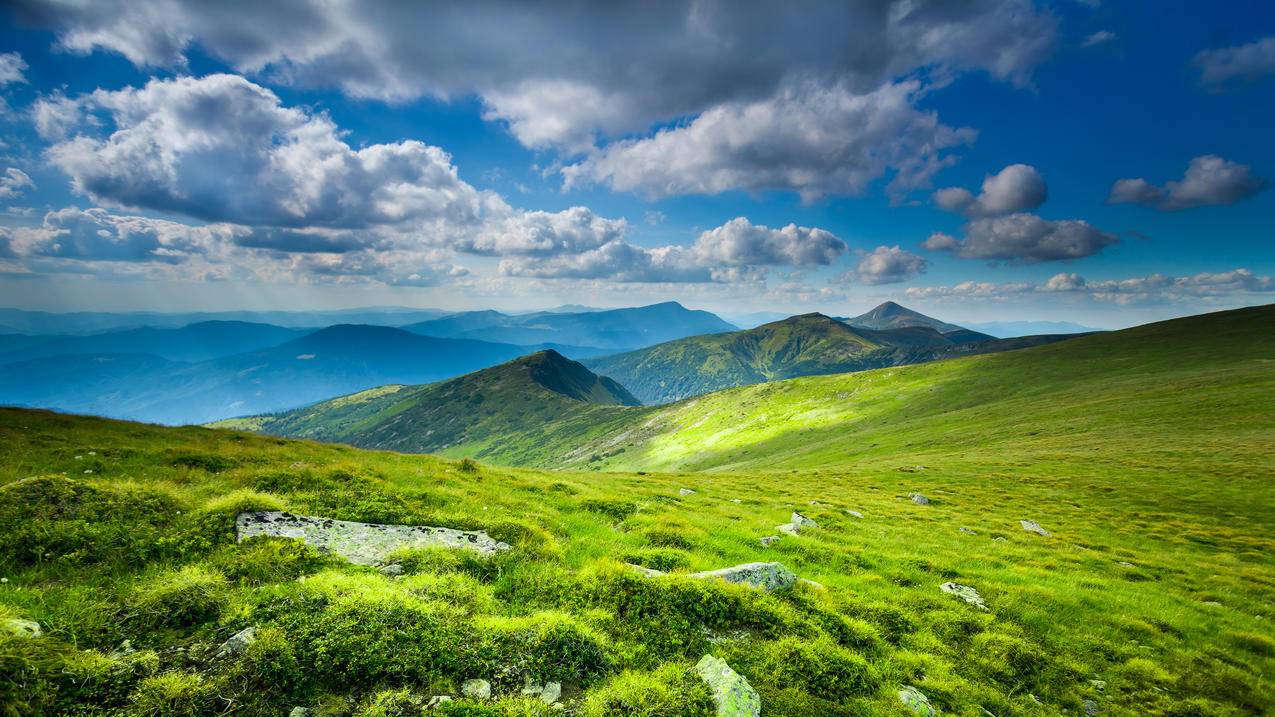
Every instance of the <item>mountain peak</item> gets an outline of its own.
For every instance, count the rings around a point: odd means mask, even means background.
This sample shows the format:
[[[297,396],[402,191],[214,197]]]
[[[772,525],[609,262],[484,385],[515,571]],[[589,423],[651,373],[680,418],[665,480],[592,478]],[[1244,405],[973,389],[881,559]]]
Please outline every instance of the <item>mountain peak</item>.
[[[568,398],[590,403],[630,405],[640,405],[640,401],[621,385],[606,377],[595,374],[582,364],[567,358],[553,349],[546,349],[510,362],[526,369],[530,379],[541,387]]]
[[[943,333],[964,330],[962,327],[930,317],[891,301],[885,301],[866,313],[845,320],[846,323],[854,327],[878,330],[913,327],[928,327]]]

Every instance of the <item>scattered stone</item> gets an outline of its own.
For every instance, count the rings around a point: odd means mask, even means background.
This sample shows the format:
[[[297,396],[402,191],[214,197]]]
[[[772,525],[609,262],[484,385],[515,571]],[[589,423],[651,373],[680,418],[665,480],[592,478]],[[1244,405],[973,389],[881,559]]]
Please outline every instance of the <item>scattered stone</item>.
[[[930,503],[929,499],[925,496],[919,493],[910,493],[909,497],[915,504],[922,505],[929,505]]]
[[[794,526],[799,530],[803,528],[815,528],[819,527],[817,522],[814,520],[797,512],[793,512],[789,523]]]
[[[788,535],[795,536],[799,534],[799,528],[792,524],[784,524],[776,526],[776,530]]]
[[[32,638],[40,637],[43,633],[39,622],[14,618],[7,618],[0,625],[3,625],[4,631],[8,632],[19,637]]]
[[[387,576],[396,576],[404,574],[404,569],[402,565],[397,563],[393,563],[391,564],[385,565],[379,568],[380,573]]]
[[[967,603],[973,605],[981,610],[988,610],[985,601],[975,588],[957,583],[953,582],[947,582],[940,585],[940,588],[943,592],[955,595]]]
[[[1117,562],[1119,566],[1127,568],[1134,568],[1138,566],[1130,562],[1125,561]]]
[[[961,527],[957,530],[962,533],[968,535],[977,535],[977,532],[975,530],[965,527]]]
[[[772,591],[790,587],[797,582],[797,576],[790,570],[778,562],[754,562],[712,571],[693,573],[690,577],[700,579],[721,579],[734,584],[744,584],[767,591]]]
[[[461,688],[462,695],[472,699],[490,699],[492,692],[491,684],[487,680],[481,679],[470,679],[464,681]]]
[[[311,717],[313,713],[311,709],[301,706],[296,706],[289,713],[289,717]]]
[[[648,577],[659,577],[666,574],[664,572],[639,565],[631,563],[624,563],[626,567],[627,567]]]
[[[436,547],[473,549],[485,555],[511,549],[507,544],[494,540],[483,531],[463,531],[440,527],[374,524],[295,515],[279,511],[241,512],[235,520],[239,542],[260,535],[300,539],[320,551],[338,554],[355,564],[374,565],[384,562],[386,556],[398,549]]]
[[[717,717],[761,717],[761,699],[745,678],[734,671],[726,662],[711,655],[704,655],[696,666],[696,670],[709,688],[717,708],[716,713]]]
[[[908,708],[919,717],[933,717],[937,714],[937,710],[931,704],[927,696],[915,687],[907,685],[899,689],[898,693],[898,697],[901,703]]]
[[[1098,679],[1091,679],[1087,682],[1099,692],[1105,691],[1106,681]]]
[[[1034,521],[1028,520],[1020,520],[1020,524],[1024,531],[1035,533],[1044,537],[1051,537],[1051,534]]]
[[[1007,542],[1007,538],[1003,536],[997,536],[992,539],[996,542]]]
[[[781,539],[780,536],[774,535],[769,536],[764,536],[759,539],[760,543],[763,548],[768,547],[772,544],[779,541]]]
[[[453,702],[453,697],[446,695],[435,695],[430,698],[426,704],[426,708],[431,709],[435,708],[445,703]]]
[[[1209,601],[1204,601],[1202,604],[1209,607],[1222,607],[1222,603],[1215,601],[1211,600]]]
[[[730,502],[737,504],[742,504],[742,500],[737,498],[732,498],[734,499],[730,499]]]
[[[1085,714],[1089,717],[1095,717],[1099,712],[1099,706],[1097,702],[1091,699],[1084,699],[1082,703]]]
[[[233,635],[222,644],[215,655],[216,658],[221,658],[242,655],[256,639],[255,635],[257,628],[254,626],[250,626]]]
[[[920,472],[926,470],[926,466],[922,465],[916,465],[914,466],[902,466],[897,468],[898,471],[912,473]]]
[[[695,490],[684,488],[679,489],[679,496],[686,496],[690,495],[695,494]]]
[[[547,682],[539,696],[542,702],[546,704],[554,704],[560,699],[562,692],[561,684],[557,682]]]
[[[864,518],[863,514],[857,511],[851,510],[844,511],[849,515],[856,518],[860,519]]]

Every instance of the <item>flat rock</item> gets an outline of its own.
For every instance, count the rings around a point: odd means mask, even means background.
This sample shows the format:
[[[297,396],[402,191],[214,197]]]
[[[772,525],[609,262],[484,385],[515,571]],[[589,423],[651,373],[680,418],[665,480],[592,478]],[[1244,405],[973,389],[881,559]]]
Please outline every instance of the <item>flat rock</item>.
[[[925,496],[919,493],[910,493],[909,497],[915,504],[922,505],[929,505],[930,503],[929,499]]]
[[[862,513],[857,511],[851,510],[844,511],[849,515],[858,519],[863,519],[864,517]]]
[[[793,512],[789,523],[799,529],[804,528],[818,528],[818,523],[814,520],[797,512]]]
[[[236,656],[240,655],[247,651],[248,647],[256,641],[256,627],[252,626],[244,629],[227,639],[219,648],[216,654],[217,658]]]
[[[961,527],[957,529],[962,533],[968,535],[977,535],[977,532],[975,530],[965,527]]]
[[[940,585],[940,590],[946,593],[952,594],[958,597],[967,603],[973,605],[981,610],[988,610],[985,601],[975,588],[957,583],[953,582],[947,582]]]
[[[490,699],[492,692],[491,683],[483,679],[470,679],[464,681],[460,690],[464,696],[473,699]]]
[[[799,534],[799,527],[789,523],[776,526],[776,530],[787,535],[795,536]]]
[[[716,707],[716,717],[761,717],[761,699],[745,678],[734,671],[726,662],[711,655],[704,655],[696,666],[696,670],[709,688]]]
[[[764,536],[759,539],[760,545],[763,547],[768,547],[772,544],[779,541],[781,539],[780,536],[774,535],[769,536]]]
[[[43,634],[42,629],[38,622],[34,621],[14,618],[8,618],[0,622],[0,626],[6,632],[20,637],[33,638],[39,637]]]
[[[1047,531],[1035,521],[1027,520],[1020,520],[1020,525],[1024,531],[1035,533],[1044,537],[1051,537],[1051,533]]]
[[[789,588],[797,582],[797,576],[790,570],[778,562],[753,562],[712,571],[693,573],[689,577],[700,579],[721,579],[734,584],[744,584],[767,591]]]
[[[679,489],[679,496],[686,496],[690,495],[695,494],[695,490],[684,488]]]
[[[439,527],[373,524],[296,515],[278,510],[239,513],[236,523],[239,542],[259,535],[300,539],[320,552],[335,553],[356,564],[375,565],[382,563],[390,553],[402,548],[422,548],[435,547],[472,549],[486,556],[510,549],[510,545],[494,540],[483,531],[464,531]]]
[[[934,717],[937,713],[937,711],[930,702],[927,696],[915,687],[908,685],[899,689],[898,694],[899,701],[919,717]]]

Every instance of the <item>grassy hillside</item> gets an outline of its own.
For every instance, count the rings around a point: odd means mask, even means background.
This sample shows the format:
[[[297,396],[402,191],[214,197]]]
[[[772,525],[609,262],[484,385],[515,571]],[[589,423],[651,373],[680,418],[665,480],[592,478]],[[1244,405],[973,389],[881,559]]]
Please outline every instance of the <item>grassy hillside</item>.
[[[727,388],[803,376],[860,371],[872,368],[922,362],[962,355],[1013,349],[1054,340],[1059,337],[1040,337],[1003,341],[962,329],[946,335],[930,327],[898,327],[886,330],[858,329],[818,313],[795,316],[745,331],[689,337],[622,354],[587,359],[583,362],[595,372],[614,378],[647,404],[664,403]]]

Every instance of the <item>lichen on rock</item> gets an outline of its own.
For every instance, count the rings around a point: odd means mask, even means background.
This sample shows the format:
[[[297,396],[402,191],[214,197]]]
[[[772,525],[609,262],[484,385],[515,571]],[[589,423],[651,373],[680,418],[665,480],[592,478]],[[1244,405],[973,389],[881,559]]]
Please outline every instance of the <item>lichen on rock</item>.
[[[387,556],[399,549],[436,547],[470,549],[486,555],[510,549],[509,545],[495,540],[482,531],[464,531],[441,527],[373,524],[296,515],[280,511],[241,512],[237,517],[236,525],[239,542],[260,535],[300,539],[321,552],[335,553],[356,564],[376,565],[384,562]]]
[[[717,709],[716,713],[717,717],[761,717],[761,700],[757,693],[743,676],[734,671],[726,662],[711,655],[704,655],[696,666],[696,670],[708,686]]]

